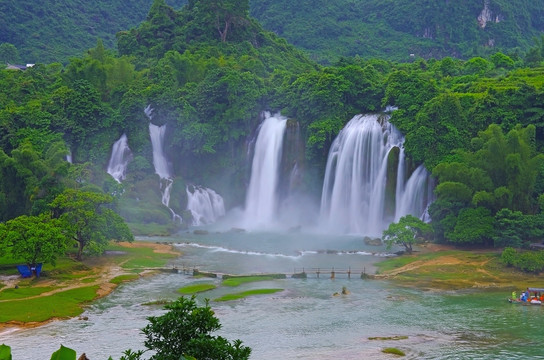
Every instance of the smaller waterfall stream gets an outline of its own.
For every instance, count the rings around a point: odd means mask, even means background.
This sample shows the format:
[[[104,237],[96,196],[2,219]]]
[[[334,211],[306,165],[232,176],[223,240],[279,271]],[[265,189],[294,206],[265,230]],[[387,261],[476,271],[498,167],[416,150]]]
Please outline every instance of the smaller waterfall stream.
[[[166,129],[166,125],[158,126],[150,122],[149,125],[149,130],[153,153],[153,162],[156,174],[160,176],[160,185],[162,193],[162,204],[166,206],[172,213],[173,220],[182,221],[181,217],[172,210],[169,206],[171,189],[173,184],[173,172],[170,164],[164,152],[164,148],[163,143]],[[144,111],[150,120],[152,119],[152,108],[148,105]]]
[[[132,160],[132,153],[128,145],[128,140],[126,134],[124,134],[113,144],[111,156],[108,164],[107,173],[111,175],[117,182],[121,183],[126,177],[126,171],[128,163]]]
[[[219,218],[225,215],[225,207],[223,198],[213,190],[205,187],[190,185],[192,186],[187,186],[186,190],[188,199],[187,204],[187,210],[191,211],[193,219],[192,226],[199,226],[214,223]]]
[[[262,228],[270,227],[274,223],[279,202],[278,195],[279,172],[282,155],[283,140],[286,128],[287,118],[279,115],[271,115],[267,112],[265,119],[261,126],[256,140],[249,186],[246,199],[246,204],[244,218],[244,227],[249,228]]]

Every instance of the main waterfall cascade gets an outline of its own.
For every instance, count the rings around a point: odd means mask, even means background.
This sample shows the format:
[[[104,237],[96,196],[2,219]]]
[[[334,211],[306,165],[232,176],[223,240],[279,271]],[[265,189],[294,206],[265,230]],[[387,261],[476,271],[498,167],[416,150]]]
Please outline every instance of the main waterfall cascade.
[[[431,189],[429,172],[421,165],[406,179],[406,164],[403,146],[404,140],[402,135],[388,120],[388,116],[381,114],[371,114],[369,115],[358,115],[351,119],[334,141],[330,149],[326,167],[321,203],[321,225],[328,231],[339,233],[352,233],[379,236],[389,223],[409,214],[419,217],[423,216],[430,198]],[[395,178],[395,197],[393,201],[394,211],[386,209],[386,184]],[[393,149],[398,149],[398,161],[396,167],[396,177],[392,174],[388,174],[388,163],[393,157]]]
[[[223,198],[213,190],[205,187],[199,186],[191,185],[186,187],[187,199],[187,209],[191,212],[193,220],[191,225],[197,226],[210,224],[216,222],[221,217],[225,216],[225,207]]]
[[[283,142],[286,127],[287,119],[279,114],[273,115],[269,113],[265,113],[265,119],[260,128],[255,144],[251,170],[251,176],[246,198],[246,204],[244,213],[243,226],[248,229],[263,228],[267,228],[273,226],[276,219],[279,202],[278,188]]]
[[[132,153],[128,145],[128,140],[126,134],[124,134],[112,145],[112,151],[110,159],[108,164],[107,173],[111,175],[119,184],[126,178],[126,171],[128,164],[132,159]]]

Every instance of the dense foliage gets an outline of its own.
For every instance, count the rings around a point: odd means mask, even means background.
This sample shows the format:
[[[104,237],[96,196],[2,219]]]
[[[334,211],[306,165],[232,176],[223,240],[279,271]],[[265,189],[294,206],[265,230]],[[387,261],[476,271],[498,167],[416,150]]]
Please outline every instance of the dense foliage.
[[[93,254],[101,254],[111,239],[118,241],[133,241],[134,238],[122,218],[109,207],[113,200],[110,195],[101,193],[86,191],[82,191],[71,189],[67,189],[55,198],[55,199],[50,205],[55,218],[59,220],[63,229],[67,237],[74,240],[78,245],[77,259],[81,259],[84,249]]]
[[[164,307],[168,311],[164,315],[148,318],[149,324],[142,330],[146,337],[144,344],[147,350],[151,350],[155,353],[148,360],[175,360],[188,358],[216,360],[241,360],[248,359],[252,349],[244,346],[240,340],[236,340],[231,343],[226,339],[220,336],[213,336],[212,333],[220,329],[221,324],[206,300],[205,306],[197,306],[194,295],[191,299],[182,297]],[[128,350],[122,360],[134,360],[141,359],[145,351],[134,351]]]
[[[0,243],[0,257],[5,252],[9,250],[11,256],[16,259],[22,259],[30,268],[34,267],[39,263],[50,263],[54,265],[57,257],[63,255],[67,247],[67,242],[60,223],[55,219],[50,218],[47,214],[42,214],[38,216],[29,216],[23,215],[16,218],[0,224],[0,236],[2,240]]]
[[[110,49],[115,47],[115,33],[128,27],[134,26],[144,20],[152,0],[101,0],[90,2],[70,0],[63,1],[45,2],[0,1],[0,44],[4,43],[14,45],[18,51],[14,56],[7,56],[0,45],[0,63],[36,63],[65,62],[71,57],[77,56],[94,44],[97,38],[102,38]],[[169,4],[178,7],[186,1],[180,0],[169,0]]]
[[[404,61],[410,60],[410,54],[425,58],[450,56],[467,59],[471,57],[489,55],[499,51],[510,53],[525,51],[531,46],[532,37],[539,37],[544,29],[544,4],[542,0],[533,1],[521,0],[494,0],[474,2],[381,0],[361,1],[345,0],[325,1],[249,0],[250,15],[258,20],[264,28],[286,39],[321,63],[333,63],[341,57],[360,56],[367,59],[376,58]],[[0,4],[0,13],[5,14],[0,21],[0,61],[31,63],[38,62],[65,62],[93,45],[97,38],[102,38],[108,48],[115,48],[115,34],[145,20],[153,0],[128,1],[124,0],[85,2],[62,0],[52,4],[36,3],[31,6],[19,1],[6,1]],[[206,21],[209,30],[218,33],[225,29],[225,24],[241,25],[235,16],[225,23],[219,17],[207,22],[206,16],[214,16],[209,10],[219,3],[212,1],[210,6],[199,6],[197,17],[202,25]],[[166,2],[177,9],[189,2],[185,0],[170,0]],[[15,46],[15,50],[2,48],[2,43]],[[154,38],[148,38],[149,48]],[[197,32],[205,28],[198,25]],[[227,25],[226,37],[230,32]]]
[[[544,177],[543,151],[544,147],[544,41],[539,38],[527,52],[509,56],[498,51],[490,56],[460,60],[449,57],[439,60],[418,58],[406,63],[355,57],[341,59],[332,66],[319,66],[275,34],[266,31],[250,16],[250,1],[190,1],[179,12],[168,6],[164,0],[154,0],[146,20],[137,27],[117,33],[119,55],[106,48],[102,40],[79,58],[72,58],[66,66],[57,63],[35,66],[24,71],[8,70],[0,71],[0,204],[0,215],[3,222],[23,215],[38,215],[48,209],[47,205],[69,187],[87,191],[95,187],[113,196],[108,207],[132,222],[171,224],[171,212],[162,205],[149,139],[149,122],[166,126],[165,150],[172,162],[174,174],[170,207],[182,216],[186,206],[185,184],[203,184],[224,195],[227,207],[242,205],[247,181],[247,153],[264,110],[277,111],[290,118],[290,141],[304,146],[289,145],[289,163],[299,163],[303,179],[298,184],[304,192],[319,196],[328,149],[338,132],[353,115],[395,106],[391,121],[406,135],[405,150],[413,165],[424,163],[437,180],[435,203],[429,209],[436,238],[441,241],[464,244],[492,244],[496,246],[523,246],[542,237]],[[112,145],[124,133],[133,156],[123,183],[118,183],[104,172]],[[72,165],[64,160],[70,154]]]
[[[528,50],[533,37],[541,35],[544,28],[544,1],[517,1],[497,0],[471,2],[447,1],[372,0],[362,1],[345,0],[327,1],[252,0],[251,14],[261,22],[265,28],[273,31],[298,47],[307,51],[319,62],[335,61],[340,56],[360,56],[364,58],[382,58],[400,61],[408,61],[411,55],[427,58],[451,56],[465,59],[476,56],[489,55],[497,51],[510,52]]]
[[[520,269],[526,272],[540,273],[540,272],[544,271],[544,251],[525,251],[519,252],[515,249],[511,247],[506,247],[503,251],[501,255],[501,259],[504,264],[508,266],[512,266]]]

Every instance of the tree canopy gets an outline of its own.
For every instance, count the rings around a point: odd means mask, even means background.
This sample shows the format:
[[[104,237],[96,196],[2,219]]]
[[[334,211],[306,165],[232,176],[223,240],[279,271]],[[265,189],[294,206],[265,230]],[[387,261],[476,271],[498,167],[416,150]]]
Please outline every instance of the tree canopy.
[[[63,255],[67,247],[67,240],[57,219],[52,219],[48,214],[42,214],[38,216],[32,216],[22,215],[4,223],[0,223],[0,254],[4,251],[8,250],[12,258],[17,259],[22,259],[30,268],[39,263],[50,263],[54,265],[57,257]]]
[[[187,357],[196,359],[223,360],[241,360],[248,359],[251,353],[251,349],[242,345],[241,340],[234,340],[232,343],[220,336],[215,336],[211,334],[220,329],[221,324],[206,300],[205,306],[198,306],[194,296],[190,298],[181,297],[174,302],[166,305],[164,309],[168,310],[164,315],[148,318],[149,324],[142,330],[146,337],[144,344],[147,349],[155,352],[148,360],[179,360]],[[128,350],[122,360],[140,360],[145,351],[134,351]]]
[[[78,245],[77,259],[81,259],[84,250],[92,254],[101,254],[110,240],[121,241],[133,241],[133,236],[123,219],[109,207],[113,200],[110,195],[86,191],[80,191],[72,189],[67,189],[61,194],[50,204],[55,218],[59,219],[67,236],[74,240]]]
[[[387,229],[383,231],[382,237],[387,249],[391,249],[394,244],[403,246],[408,254],[412,253],[414,244],[421,242],[431,234],[432,230],[430,225],[411,215],[407,215],[400,218],[397,223],[391,223]]]

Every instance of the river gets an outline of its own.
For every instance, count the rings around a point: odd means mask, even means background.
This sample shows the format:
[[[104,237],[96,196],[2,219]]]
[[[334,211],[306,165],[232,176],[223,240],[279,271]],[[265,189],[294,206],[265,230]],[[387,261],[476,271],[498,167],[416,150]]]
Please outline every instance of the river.
[[[184,233],[168,238],[146,238],[140,240],[171,242],[180,248],[184,255],[168,264],[178,269],[195,267],[202,271],[237,274],[260,273],[284,273],[290,275],[285,279],[251,283],[234,288],[220,287],[220,279],[196,278],[182,272],[163,273],[121,285],[110,295],[91,304],[83,314],[88,320],[73,319],[52,322],[40,327],[3,333],[0,342],[11,346],[14,360],[48,358],[61,344],[77,350],[78,355],[85,352],[90,360],[119,359],[125,349],[142,349],[144,338],[140,331],[147,323],[146,317],[163,314],[162,307],[141,304],[161,299],[174,299],[178,297],[177,289],[186,285],[202,282],[216,283],[218,288],[196,296],[200,303],[207,297],[223,327],[217,334],[230,340],[239,339],[253,350],[251,359],[263,360],[282,359],[389,359],[393,357],[380,351],[388,346],[404,350],[408,359],[544,359],[542,347],[544,315],[544,307],[512,305],[505,301],[507,294],[494,291],[475,291],[435,292],[399,287],[388,281],[360,279],[361,270],[371,274],[375,271],[374,264],[388,254],[383,247],[366,246],[360,237],[293,233],[260,233],[228,232],[216,233],[212,231],[206,235]],[[219,296],[255,288],[280,288],[284,290],[271,295],[262,295],[229,302],[214,302]],[[304,268],[308,274],[308,279],[291,279],[290,274]],[[400,340],[373,340],[369,337],[404,337]],[[349,290],[350,294],[333,296],[344,287]],[[339,271],[343,269],[352,269],[351,278]],[[312,270],[320,268],[319,278]],[[334,267],[335,277],[330,277]]]

